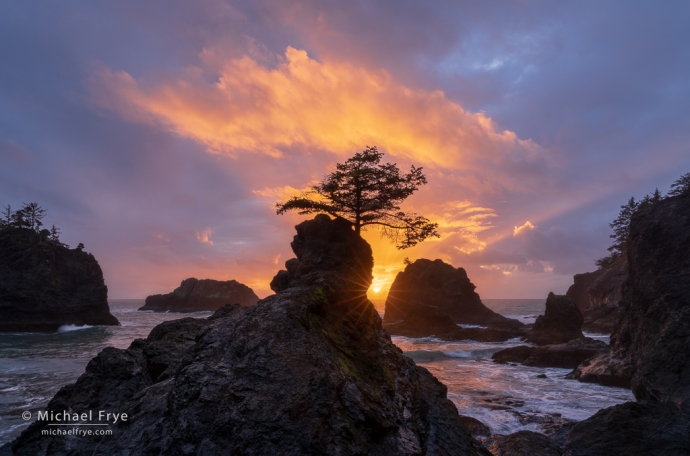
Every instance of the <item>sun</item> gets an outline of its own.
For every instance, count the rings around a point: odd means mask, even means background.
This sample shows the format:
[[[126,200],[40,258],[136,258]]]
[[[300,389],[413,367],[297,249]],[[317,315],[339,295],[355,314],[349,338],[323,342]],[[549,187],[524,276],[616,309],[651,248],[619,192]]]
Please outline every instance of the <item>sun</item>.
[[[381,291],[381,287],[380,286],[378,287],[372,288],[373,292],[378,293]]]

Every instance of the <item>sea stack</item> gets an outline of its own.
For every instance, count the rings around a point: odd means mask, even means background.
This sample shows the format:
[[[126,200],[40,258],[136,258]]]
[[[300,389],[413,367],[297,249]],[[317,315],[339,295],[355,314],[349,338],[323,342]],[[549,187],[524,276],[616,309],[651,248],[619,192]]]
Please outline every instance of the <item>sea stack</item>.
[[[119,325],[118,321],[110,312],[107,300],[107,289],[100,266],[93,255],[83,250],[83,246],[71,249],[59,242],[49,240],[47,229],[39,233],[32,229],[9,227],[0,230],[0,332],[54,332],[64,325]]]
[[[393,334],[415,337],[434,336],[453,338],[489,338],[485,340],[504,340],[523,335],[525,330],[523,324],[516,320],[505,317],[491,310],[484,305],[463,268],[456,268],[440,260],[419,259],[407,265],[405,269],[396,276],[388,295],[385,306],[384,324],[387,330]]]
[[[190,321],[155,328],[146,340],[135,340],[128,350],[105,349],[89,365],[75,384],[62,388],[48,405],[48,410],[106,410],[130,412],[128,421],[112,425],[113,435],[93,438],[41,435],[49,422],[35,422],[13,442],[12,449],[16,455],[52,454],[193,454],[216,455],[236,454],[431,455],[491,455],[465,428],[454,404],[446,397],[447,388],[393,345],[374,307],[365,294],[371,282],[373,260],[370,246],[353,230],[349,222],[320,215],[299,225],[292,246],[297,258],[276,281],[277,293],[250,307],[226,306],[201,324]],[[161,354],[155,345],[167,340],[169,356],[159,357],[157,369],[150,370],[152,358]]]
[[[544,314],[538,316],[532,328],[526,337],[526,341],[534,343],[538,345],[548,345],[565,343],[572,340],[584,337],[581,329],[583,322],[583,316],[573,300],[566,296],[559,296],[551,292],[548,296],[545,305],[545,310]]]
[[[251,306],[260,300],[251,288],[234,280],[222,281],[207,279],[199,280],[195,278],[189,278],[182,281],[181,285],[172,292],[164,295],[160,294],[148,296],[145,301],[145,305],[137,310],[144,311],[169,312],[181,312],[185,313],[203,311],[215,311],[227,304],[239,304],[243,306]]]

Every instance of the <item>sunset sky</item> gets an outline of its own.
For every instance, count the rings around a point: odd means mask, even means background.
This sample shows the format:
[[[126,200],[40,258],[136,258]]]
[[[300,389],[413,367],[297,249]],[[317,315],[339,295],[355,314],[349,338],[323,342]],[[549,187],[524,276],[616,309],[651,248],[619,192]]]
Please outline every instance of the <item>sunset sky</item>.
[[[73,246],[82,241],[102,266],[110,298],[137,298],[173,290],[185,277],[235,279],[250,286],[262,297],[271,293],[267,283],[292,255],[289,243],[302,216],[275,214],[274,204],[313,184],[358,150],[375,145],[402,169],[422,165],[429,182],[402,206],[439,223],[442,237],[401,252],[372,230],[364,234],[373,246],[376,263],[371,297],[382,297],[406,258],[439,258],[466,269],[482,298],[545,298],[548,292],[565,293],[575,273],[591,271],[610,243],[608,224],[631,195],[640,198],[658,187],[663,193],[690,165],[690,2],[592,1],[345,1],[66,1],[28,2],[11,0],[3,4],[0,25],[0,206],[35,201],[48,210],[47,223],[61,227],[63,241]]]

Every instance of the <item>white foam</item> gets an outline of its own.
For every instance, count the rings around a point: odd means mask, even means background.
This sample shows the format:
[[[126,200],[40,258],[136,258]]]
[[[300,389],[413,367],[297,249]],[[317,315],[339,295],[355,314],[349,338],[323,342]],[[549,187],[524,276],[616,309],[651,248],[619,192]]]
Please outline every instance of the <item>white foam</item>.
[[[91,328],[94,326],[86,325],[79,326],[75,325],[63,325],[59,327],[57,331],[58,333],[76,331]]]
[[[479,325],[463,324],[458,324],[456,325],[464,329],[472,329],[476,328],[481,329],[488,329],[488,327]]]

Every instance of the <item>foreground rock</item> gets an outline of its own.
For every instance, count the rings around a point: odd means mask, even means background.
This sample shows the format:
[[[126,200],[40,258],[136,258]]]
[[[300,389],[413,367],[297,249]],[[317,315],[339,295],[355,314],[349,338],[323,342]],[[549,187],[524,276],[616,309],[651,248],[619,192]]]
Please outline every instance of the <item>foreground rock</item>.
[[[55,332],[62,325],[119,325],[118,321],[110,312],[107,300],[107,288],[104,282],[102,270],[93,255],[80,249],[70,249],[59,243],[49,241],[47,237],[30,229],[8,227],[0,230],[0,332]]]
[[[572,299],[565,296],[559,296],[549,293],[546,302],[544,315],[538,316],[531,330],[526,337],[526,341],[541,345],[561,344],[571,340],[584,337],[581,330],[583,319],[582,315]]]
[[[543,434],[530,431],[521,431],[508,435],[495,436],[486,440],[485,444],[494,456],[562,456],[563,452],[551,439]]]
[[[687,410],[681,411],[673,404],[648,401],[628,402],[601,410],[593,416],[575,425],[568,435],[565,446],[565,454],[569,456],[608,456],[619,455],[623,456],[640,455],[687,456],[690,452],[690,414]]]
[[[181,285],[171,293],[148,296],[145,301],[145,305],[138,309],[142,311],[150,310],[163,313],[167,311],[180,312],[215,311],[227,304],[239,304],[243,306],[250,306],[256,304],[259,299],[252,289],[234,280],[220,281],[208,279],[200,280],[193,278],[189,278],[182,281]]]
[[[146,341],[135,341],[128,350],[107,349],[94,359],[75,385],[63,388],[49,404],[48,409],[102,409],[129,413],[129,421],[111,426],[113,436],[90,438],[41,436],[46,424],[34,423],[12,444],[16,455],[53,454],[168,454],[173,455],[278,454],[282,455],[327,454],[339,455],[358,454],[385,455],[419,454],[452,455],[490,455],[463,426],[455,406],[446,397],[446,388],[426,370],[417,366],[391,343],[372,304],[364,296],[371,281],[372,249],[343,221],[321,216],[299,225],[292,245],[299,263],[292,262],[286,288],[251,307],[222,308],[209,321],[199,322],[196,330],[188,320],[175,330],[163,331],[157,327]],[[149,366],[162,351],[148,347],[163,340],[180,342],[167,346],[154,371]]]
[[[577,369],[574,376],[582,381],[596,381],[603,384],[629,384],[638,400],[646,399],[687,405],[690,397],[690,302],[690,205],[690,194],[665,199],[632,215],[627,250],[629,277],[623,288],[623,306],[620,318],[612,335],[610,350]]]
[[[456,268],[439,260],[420,259],[409,265],[397,275],[391,287],[385,306],[384,327],[393,334],[415,337],[434,336],[452,339],[461,339],[466,338],[490,341],[501,341],[524,335],[526,330],[523,324],[516,320],[507,318],[489,309],[484,305],[463,268]]]
[[[502,363],[512,362],[535,367],[550,367],[574,369],[584,361],[597,355],[604,352],[608,348],[607,344],[601,341],[583,337],[583,338],[572,340],[564,344],[550,345],[537,347],[523,346],[513,347],[502,350],[493,354],[492,358],[495,362]]]

